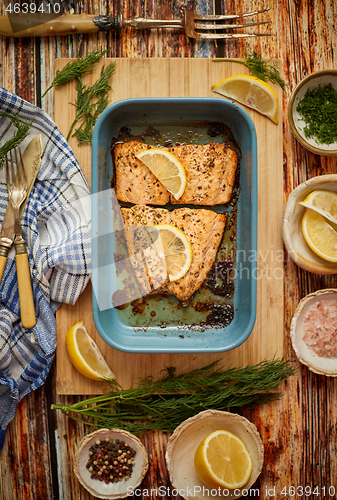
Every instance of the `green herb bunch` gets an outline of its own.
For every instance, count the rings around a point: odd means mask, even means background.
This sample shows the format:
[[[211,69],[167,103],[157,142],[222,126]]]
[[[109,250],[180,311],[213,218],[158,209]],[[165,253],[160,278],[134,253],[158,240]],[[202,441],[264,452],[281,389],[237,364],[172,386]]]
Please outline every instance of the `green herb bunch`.
[[[75,78],[77,96],[75,104],[76,110],[76,114],[67,136],[67,141],[72,135],[77,138],[78,145],[91,141],[93,128],[99,116],[108,104],[108,94],[111,89],[110,79],[115,70],[115,63],[110,63],[107,67],[103,66],[99,79],[91,86],[84,84],[82,78],[85,73],[93,71],[98,61],[107,53],[109,49],[95,51],[83,58],[79,58],[69,63],[61,70],[57,72],[56,76],[51,85],[43,95],[44,97],[51,88],[63,86]]]
[[[319,143],[328,145],[334,143],[337,139],[337,90],[334,89],[331,83],[323,86],[319,85],[318,87],[307,90],[304,96],[297,105],[297,110],[305,121],[304,133],[306,138],[313,138]]]
[[[97,62],[107,53],[109,49],[92,51],[89,55],[83,58],[79,57],[74,61],[67,63],[62,70],[58,70],[54,79],[52,83],[46,90],[42,96],[43,97],[54,87],[58,87],[62,86],[66,84],[73,79],[79,77],[85,73],[93,71]]]
[[[111,89],[109,81],[115,70],[115,63],[111,63],[107,67],[103,66],[101,72],[99,80],[94,83],[92,87],[83,84],[82,78],[81,76],[76,78],[76,84],[77,98],[75,106],[76,106],[76,115],[67,136],[67,140],[69,139],[76,123],[80,122],[79,126],[72,135],[77,137],[79,146],[85,142],[91,142],[93,128],[99,116],[108,104],[108,93]]]
[[[263,60],[261,54],[254,52],[244,53],[245,60],[241,60],[228,58],[217,58],[212,60],[216,62],[221,61],[226,61],[239,63],[245,65],[251,71],[252,75],[266,82],[269,81],[273,83],[277,84],[284,90],[286,85],[279,72],[276,62],[269,61]]]
[[[122,428],[136,434],[140,434],[155,429],[170,433],[184,420],[195,415],[201,411],[209,409],[222,410],[232,407],[253,407],[277,399],[281,396],[281,392],[273,390],[295,372],[288,360],[274,360],[264,361],[256,365],[226,370],[222,370],[218,366],[219,360],[200,369],[174,376],[175,368],[167,368],[163,377],[156,381],[151,378],[141,379],[137,387],[124,390],[115,380],[110,381],[112,391],[104,395],[84,400],[72,405],[53,404],[51,409],[58,409],[73,419],[84,422],[97,428]]]
[[[21,144],[28,135],[32,124],[32,121],[27,122],[20,120],[19,114],[12,115],[12,114],[5,112],[1,112],[0,115],[5,117],[11,119],[17,130],[13,137],[12,137],[2,145],[0,147],[0,168],[2,168],[6,157],[9,152],[10,151]]]

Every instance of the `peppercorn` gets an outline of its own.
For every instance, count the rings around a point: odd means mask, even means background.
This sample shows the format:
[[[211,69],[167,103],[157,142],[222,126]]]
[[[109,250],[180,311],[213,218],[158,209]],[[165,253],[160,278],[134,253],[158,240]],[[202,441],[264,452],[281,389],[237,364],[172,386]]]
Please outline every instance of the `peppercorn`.
[[[112,440],[106,437],[104,441],[98,440],[89,449],[89,457],[86,466],[91,474],[91,478],[96,480],[105,481],[105,483],[116,482],[129,479],[132,475],[133,467],[135,463],[134,458],[136,451],[131,448],[125,441],[119,440]],[[105,447],[102,447],[103,442]]]

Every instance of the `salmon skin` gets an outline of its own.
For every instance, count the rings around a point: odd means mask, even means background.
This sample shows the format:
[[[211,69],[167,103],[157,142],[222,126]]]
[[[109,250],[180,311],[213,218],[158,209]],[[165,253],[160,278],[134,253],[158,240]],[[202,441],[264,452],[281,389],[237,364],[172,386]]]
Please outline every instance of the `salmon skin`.
[[[158,180],[154,175],[136,156],[140,152],[152,147],[148,145],[137,141],[132,141],[116,144],[113,149],[113,156],[115,168],[116,194],[118,200],[140,205],[150,204],[155,205],[164,205],[168,203],[173,203],[211,206],[228,203],[231,199],[238,159],[238,154],[225,145],[218,143],[211,143],[203,145],[192,144],[163,148],[176,156],[184,166],[187,180],[185,191],[179,200],[175,199]]]
[[[131,208],[121,208],[122,215],[126,228],[128,234],[130,234],[130,228],[142,226],[155,226],[159,224],[172,224],[184,232],[191,245],[193,254],[192,261],[189,271],[179,280],[172,282],[165,282],[157,288],[156,292],[167,292],[174,295],[186,306],[195,292],[199,289],[211,268],[216,258],[217,251],[222,239],[225,228],[227,214],[218,214],[211,210],[202,209],[179,208],[170,212],[166,209],[160,208],[154,208],[142,205],[136,205]],[[165,280],[165,271],[160,272],[158,269],[157,276],[161,275],[161,279]],[[155,255],[153,259],[158,259]]]

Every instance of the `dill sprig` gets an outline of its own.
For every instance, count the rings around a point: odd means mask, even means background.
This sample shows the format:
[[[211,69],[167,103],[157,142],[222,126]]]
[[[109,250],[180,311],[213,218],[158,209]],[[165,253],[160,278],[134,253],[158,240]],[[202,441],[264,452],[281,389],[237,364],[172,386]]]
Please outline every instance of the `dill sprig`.
[[[85,73],[93,71],[96,63],[110,50],[108,48],[103,50],[97,50],[90,53],[85,57],[79,57],[74,61],[67,63],[62,70],[57,70],[56,75],[51,85],[47,89],[42,96],[43,98],[51,88],[63,86],[73,79],[79,77]]]
[[[13,137],[12,137],[2,145],[0,147],[0,168],[2,168],[4,162],[7,154],[13,149],[21,144],[24,139],[28,136],[30,128],[32,124],[32,120],[27,122],[20,120],[19,114],[12,115],[12,114],[5,112],[1,112],[0,115],[5,117],[11,119],[17,130]]]
[[[160,430],[164,432],[172,432],[180,423],[206,409],[223,410],[232,407],[253,407],[281,398],[281,391],[274,391],[278,386],[296,371],[291,365],[289,361],[273,359],[269,361],[266,360],[253,366],[223,370],[218,366],[219,360],[204,367],[190,372],[175,376],[175,368],[166,368],[163,377],[155,381],[150,377],[140,380],[136,387],[124,390],[115,380],[109,381],[112,389],[110,393],[81,401],[72,405],[54,404],[50,408],[60,410],[70,418],[98,428],[123,428],[135,434],[139,434],[152,430]]]
[[[241,60],[229,58],[216,58],[212,60],[215,62],[226,61],[230,62],[234,62],[238,63],[243,64],[248,67],[252,74],[258,78],[266,82],[267,81],[277,84],[284,90],[286,85],[279,72],[277,65],[277,63],[270,60],[268,61],[262,59],[261,54],[254,52],[244,54],[246,60]]]
[[[108,92],[111,90],[110,79],[115,70],[115,63],[110,63],[107,67],[103,66],[101,70],[100,78],[90,87],[90,86],[83,84],[82,77],[76,78],[76,83],[77,99],[75,104],[76,108],[76,114],[67,136],[67,141],[71,136],[76,136],[78,141],[78,146],[86,142],[91,142],[92,136],[92,131],[97,119],[102,112],[108,105]],[[72,135],[72,133],[75,126],[78,122],[81,122],[79,126]]]

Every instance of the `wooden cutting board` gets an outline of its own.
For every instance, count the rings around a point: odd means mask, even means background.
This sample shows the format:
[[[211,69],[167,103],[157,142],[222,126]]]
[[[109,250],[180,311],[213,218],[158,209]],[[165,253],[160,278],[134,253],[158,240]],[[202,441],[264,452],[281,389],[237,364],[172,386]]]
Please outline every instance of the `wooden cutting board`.
[[[198,368],[218,359],[227,367],[254,364],[263,360],[283,355],[284,322],[283,305],[283,244],[281,234],[283,205],[282,90],[278,87],[273,86],[279,97],[278,125],[253,110],[246,108],[256,126],[258,142],[258,257],[257,290],[257,314],[255,326],[252,333],[245,343],[231,351],[223,353],[185,354],[130,354],[113,349],[102,340],[95,328],[92,311],[91,283],[73,306],[63,304],[57,312],[56,389],[58,394],[99,394],[109,391],[108,383],[92,381],[79,374],[70,363],[65,347],[65,336],[69,328],[78,321],[83,320],[88,333],[93,337],[121,385],[126,389],[145,376],[160,377],[164,367],[176,366],[176,374]],[[211,86],[229,76],[249,72],[244,66],[237,63],[213,62],[209,59],[166,58],[126,58],[116,60],[116,71],[112,80],[111,103],[127,98],[146,97],[222,97],[212,92]],[[70,83],[65,86],[55,90],[55,123],[66,137],[75,114],[74,103],[76,99],[74,84]],[[78,146],[72,137],[69,142],[89,183],[91,182],[91,145]],[[90,84],[98,78],[101,66],[99,64],[96,71],[83,79]],[[56,70],[61,69],[70,59],[58,59],[56,63]]]

